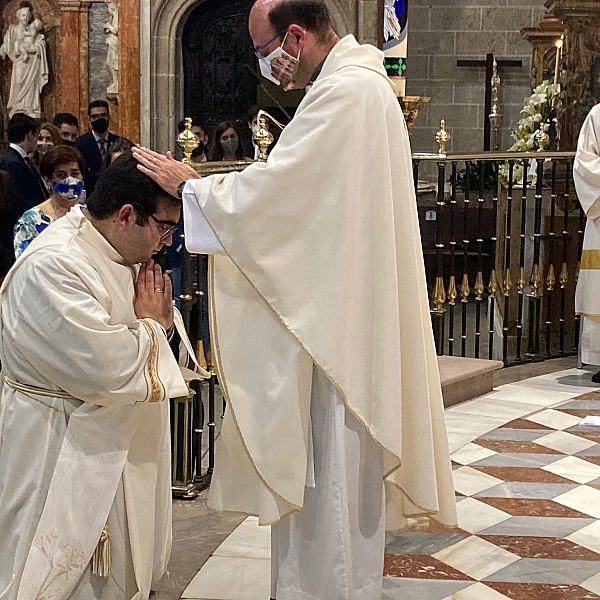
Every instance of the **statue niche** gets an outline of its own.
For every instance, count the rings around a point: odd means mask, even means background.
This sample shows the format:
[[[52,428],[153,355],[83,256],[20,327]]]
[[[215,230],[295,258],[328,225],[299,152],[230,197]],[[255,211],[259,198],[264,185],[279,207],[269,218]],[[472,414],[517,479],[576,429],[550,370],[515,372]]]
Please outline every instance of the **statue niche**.
[[[4,36],[3,42],[0,48],[0,59],[8,58],[12,63],[10,90],[7,106],[9,118],[16,113],[24,113],[36,118],[41,118],[42,114],[41,105],[41,91],[48,82],[49,70],[46,49],[46,38],[42,32],[43,26],[40,20],[35,18],[32,3],[25,1],[20,3],[16,16],[18,22],[9,26]]]

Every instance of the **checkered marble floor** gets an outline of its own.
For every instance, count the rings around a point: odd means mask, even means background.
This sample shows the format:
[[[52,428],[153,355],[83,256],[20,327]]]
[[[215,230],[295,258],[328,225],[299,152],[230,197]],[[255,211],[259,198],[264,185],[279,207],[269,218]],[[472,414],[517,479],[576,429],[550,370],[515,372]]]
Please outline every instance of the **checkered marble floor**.
[[[573,369],[502,386],[482,397],[448,409],[445,413],[452,456],[459,522],[457,527],[447,528],[433,522],[428,528],[412,529],[387,537],[384,571],[384,600],[600,600],[600,428],[582,427],[579,422],[587,415],[600,415],[600,391],[589,382],[591,374]],[[231,600],[265,600],[269,598],[270,570],[269,528],[259,528],[255,518],[249,518],[215,551],[186,589],[181,598]]]
[[[600,598],[600,454],[600,429],[578,425],[586,415],[600,415],[600,392],[591,392],[510,421],[467,444],[452,455],[459,522],[456,528],[446,528],[437,524],[388,536],[384,572],[384,586],[388,600],[490,600],[507,598],[517,600],[576,600]]]

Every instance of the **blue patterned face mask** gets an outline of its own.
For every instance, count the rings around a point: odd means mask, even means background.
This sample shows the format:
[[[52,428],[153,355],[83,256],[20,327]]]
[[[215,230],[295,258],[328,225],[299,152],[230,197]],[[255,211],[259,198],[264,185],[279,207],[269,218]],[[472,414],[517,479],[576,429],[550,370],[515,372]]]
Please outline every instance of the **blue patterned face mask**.
[[[67,199],[75,199],[82,195],[84,185],[84,181],[73,177],[69,177],[59,182],[53,181],[52,186],[53,192]]]

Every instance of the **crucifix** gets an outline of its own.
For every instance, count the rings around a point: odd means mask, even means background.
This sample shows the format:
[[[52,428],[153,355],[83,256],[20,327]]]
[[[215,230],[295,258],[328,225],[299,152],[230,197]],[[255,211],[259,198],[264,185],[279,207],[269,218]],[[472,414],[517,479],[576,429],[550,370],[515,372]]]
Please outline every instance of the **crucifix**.
[[[485,60],[469,59],[457,60],[457,67],[486,67],[485,94],[485,108],[484,131],[484,151],[489,151],[491,148],[491,129],[490,116],[492,112],[492,81],[494,73],[494,63],[496,63],[498,69],[505,67],[515,67],[522,68],[522,60],[499,59],[495,60],[492,53],[488,53]]]

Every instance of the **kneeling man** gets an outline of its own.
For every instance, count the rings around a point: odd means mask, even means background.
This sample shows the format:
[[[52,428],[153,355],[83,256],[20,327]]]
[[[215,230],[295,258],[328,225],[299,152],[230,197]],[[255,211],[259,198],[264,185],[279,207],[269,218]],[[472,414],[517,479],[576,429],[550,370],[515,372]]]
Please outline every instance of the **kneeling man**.
[[[171,542],[170,450],[168,398],[187,394],[187,388],[166,338],[174,320],[170,281],[149,258],[169,243],[180,216],[180,203],[138,170],[131,155],[120,157],[100,179],[86,207],[77,206],[41,234],[19,258],[0,289],[0,359],[4,370],[0,407],[0,596],[3,600],[64,599],[146,600],[152,584],[162,576],[168,560]]]

